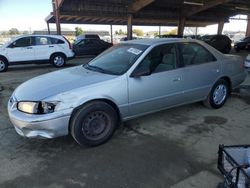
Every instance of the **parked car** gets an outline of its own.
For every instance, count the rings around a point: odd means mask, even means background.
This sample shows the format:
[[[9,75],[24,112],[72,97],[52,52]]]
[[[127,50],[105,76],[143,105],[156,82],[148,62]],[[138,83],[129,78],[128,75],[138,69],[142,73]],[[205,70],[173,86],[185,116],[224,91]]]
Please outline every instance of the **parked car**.
[[[179,35],[173,34],[167,34],[163,35],[159,35],[155,37],[157,38],[182,38],[184,37]]]
[[[250,37],[246,37],[244,38],[239,41],[235,42],[234,47],[235,51],[239,52],[241,50],[249,49],[250,45]]]
[[[124,42],[110,48],[87,64],[50,73],[32,79],[20,85],[13,93],[8,102],[8,111],[10,119],[18,134],[27,137],[38,137],[51,138],[64,135],[71,134],[77,143],[95,146],[106,142],[112,135],[120,122],[165,109],[199,101],[203,101],[207,106],[217,109],[224,105],[232,89],[238,86],[244,81],[246,74],[241,56],[225,55],[203,42],[190,39],[143,39]]]
[[[244,65],[246,69],[250,70],[250,55],[249,53],[245,60]]]
[[[205,35],[201,37],[201,40],[207,43],[215,48],[221,52],[227,54],[231,51],[231,45],[232,41],[231,40],[228,36],[224,35]]]
[[[57,35],[23,35],[12,39],[0,47],[0,72],[3,72],[7,70],[9,66],[20,64],[48,63],[50,63],[56,67],[61,67],[65,65],[67,59],[73,58],[74,54],[72,50],[70,44],[65,37]]]
[[[77,40],[73,45],[73,50],[76,56],[89,55],[97,55],[104,51],[112,46],[112,44],[104,41],[100,39],[88,38],[83,38],[85,39]]]
[[[119,40],[121,41],[128,41],[128,37],[124,37]],[[141,39],[137,37],[136,37],[132,37],[131,41],[132,40]]]

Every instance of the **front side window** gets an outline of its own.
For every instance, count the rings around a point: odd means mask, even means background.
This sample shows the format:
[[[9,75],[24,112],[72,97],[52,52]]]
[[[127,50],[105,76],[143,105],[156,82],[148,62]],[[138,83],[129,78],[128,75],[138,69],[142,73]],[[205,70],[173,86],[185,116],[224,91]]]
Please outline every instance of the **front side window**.
[[[184,65],[184,66],[188,66],[197,64],[201,64],[209,62],[216,61],[215,57],[206,49],[202,46],[196,43],[181,43],[180,46],[180,53],[182,57]]]
[[[152,49],[144,59],[139,65],[137,68],[142,69],[149,69],[150,73],[154,73],[166,71],[175,69],[177,66],[177,59],[176,48],[174,44],[167,44],[165,45],[161,45],[156,47]]]
[[[119,44],[114,46],[110,48],[100,55],[84,66],[87,69],[91,70],[108,74],[120,75],[125,73],[135,62],[143,53],[148,47],[147,45],[136,44],[132,44],[126,43],[128,44]]]
[[[24,47],[31,46],[32,42],[31,44],[31,37],[24,37],[26,38],[21,38],[17,40],[14,42],[13,41],[13,46],[16,47]]]

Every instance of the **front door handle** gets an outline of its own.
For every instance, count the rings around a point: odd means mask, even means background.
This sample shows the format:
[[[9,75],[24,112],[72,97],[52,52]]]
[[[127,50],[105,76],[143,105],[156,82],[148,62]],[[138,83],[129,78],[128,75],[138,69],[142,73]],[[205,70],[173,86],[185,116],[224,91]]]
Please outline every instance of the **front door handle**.
[[[48,46],[51,48],[55,46],[50,46],[52,45]]]
[[[181,77],[180,77],[173,79],[174,83],[175,82],[181,81]]]
[[[32,47],[27,47],[27,49],[32,49]]]

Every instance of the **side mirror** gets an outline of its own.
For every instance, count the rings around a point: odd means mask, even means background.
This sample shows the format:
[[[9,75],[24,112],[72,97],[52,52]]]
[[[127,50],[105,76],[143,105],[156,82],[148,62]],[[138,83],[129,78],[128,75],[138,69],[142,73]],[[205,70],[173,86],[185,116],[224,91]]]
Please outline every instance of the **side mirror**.
[[[148,66],[147,68],[144,67],[138,67],[140,68],[137,67],[132,73],[130,76],[130,77],[134,77],[147,76],[151,74],[151,72]]]
[[[16,42],[12,43],[7,47],[10,48],[14,48],[15,47],[15,43]]]

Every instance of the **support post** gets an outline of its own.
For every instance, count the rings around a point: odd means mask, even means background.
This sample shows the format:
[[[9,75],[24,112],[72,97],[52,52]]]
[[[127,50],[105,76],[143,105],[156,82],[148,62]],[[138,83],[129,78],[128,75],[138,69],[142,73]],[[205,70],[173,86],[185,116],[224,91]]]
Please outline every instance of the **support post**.
[[[53,3],[53,10],[56,21],[56,26],[58,36],[59,35],[61,35],[60,19],[60,16],[58,4],[58,0],[53,0],[52,5]]]
[[[185,17],[181,17],[179,20],[178,27],[178,31],[177,35],[179,36],[183,36],[185,25],[186,18]]]
[[[248,15],[247,19],[248,17],[247,23],[246,36],[247,37],[249,37],[250,35],[250,15]]]
[[[113,28],[111,24],[110,26],[110,32],[111,42],[113,45]]]
[[[50,27],[48,21],[47,23],[47,27],[49,36],[51,34],[50,31]]]
[[[159,26],[159,37],[161,34],[161,26]]]
[[[218,24],[218,28],[217,33],[219,35],[221,35],[224,27],[224,21],[220,21]]]
[[[128,15],[127,30],[127,38],[128,40],[132,40],[132,14],[130,14]]]
[[[198,27],[196,25],[195,30],[195,37],[197,40],[198,31]]]

